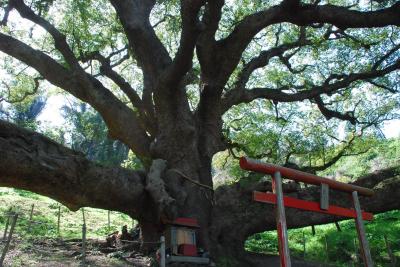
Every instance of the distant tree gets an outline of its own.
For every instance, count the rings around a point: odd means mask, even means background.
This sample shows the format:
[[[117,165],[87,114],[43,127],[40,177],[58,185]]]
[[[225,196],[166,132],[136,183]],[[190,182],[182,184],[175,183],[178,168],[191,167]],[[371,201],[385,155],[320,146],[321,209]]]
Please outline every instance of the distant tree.
[[[11,115],[12,120],[18,125],[24,127],[29,128],[33,130],[37,130],[38,123],[37,121],[38,117],[44,109],[46,105],[47,100],[44,96],[39,96],[34,98],[27,103],[15,103],[12,108]]]
[[[68,130],[71,148],[84,153],[87,157],[89,159],[107,166],[119,166],[127,159],[129,150],[122,142],[116,140],[112,140],[107,137],[107,128],[103,120],[99,114],[85,103],[77,104],[76,102],[69,105],[64,105],[62,108],[64,117],[67,123],[71,124],[71,129]]]
[[[24,101],[12,103],[7,103],[4,105],[0,105],[0,118],[2,118],[13,122],[19,126],[32,129],[33,130],[38,130],[38,117],[44,109],[47,101],[46,97],[38,95],[38,96],[32,97],[28,99],[24,99]]]

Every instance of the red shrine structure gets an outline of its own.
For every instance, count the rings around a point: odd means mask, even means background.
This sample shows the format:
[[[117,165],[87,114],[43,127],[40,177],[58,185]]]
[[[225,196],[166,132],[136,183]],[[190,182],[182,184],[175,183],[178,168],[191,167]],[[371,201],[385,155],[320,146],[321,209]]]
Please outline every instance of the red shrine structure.
[[[172,221],[166,222],[166,229],[164,233],[165,237],[166,248],[167,254],[166,261],[167,263],[176,262],[180,262],[200,264],[209,264],[209,259],[207,254],[202,253],[197,247],[196,234],[196,230],[200,227],[196,219],[192,218],[185,218],[181,217]]]
[[[272,175],[272,193],[268,192],[253,192],[253,200],[260,202],[274,204],[276,208],[276,217],[278,238],[281,267],[291,267],[290,253],[288,245],[288,240],[285,207],[293,208],[322,213],[355,219],[359,241],[364,262],[366,267],[373,267],[368,241],[366,237],[363,220],[373,220],[373,214],[361,211],[358,195],[369,197],[373,196],[374,192],[368,188],[360,187],[355,185],[338,182],[333,180],[296,170],[262,162],[244,157],[240,158],[240,165],[242,169]],[[295,181],[320,186],[320,202],[301,200],[296,198],[283,196],[282,187],[282,176]],[[329,189],[333,189],[351,194],[354,208],[347,208],[331,205],[329,203]]]

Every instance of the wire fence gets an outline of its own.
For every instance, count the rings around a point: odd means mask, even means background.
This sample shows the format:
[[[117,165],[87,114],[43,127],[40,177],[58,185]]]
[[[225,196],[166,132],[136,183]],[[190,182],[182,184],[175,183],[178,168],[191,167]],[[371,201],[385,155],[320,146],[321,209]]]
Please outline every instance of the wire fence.
[[[0,266],[3,266],[5,260],[11,244],[16,233],[21,238],[35,235],[34,232],[38,226],[42,231],[41,235],[48,238],[55,237],[55,236],[62,240],[61,231],[62,229],[64,233],[70,231],[70,232],[79,233],[80,239],[76,240],[81,242],[80,260],[82,264],[86,264],[88,227],[87,226],[85,209],[82,207],[82,222],[81,226],[73,225],[62,225],[62,212],[61,205],[58,206],[57,215],[57,223],[35,220],[35,206],[33,203],[29,209],[19,207],[9,208],[4,214],[0,214],[0,219],[5,223],[4,230],[1,234],[0,238],[1,253],[0,262]],[[163,238],[160,241],[148,242],[128,240],[120,240],[125,243],[146,244],[160,245],[160,266],[164,266],[165,266],[165,242]],[[111,222],[111,212],[108,210],[107,223],[107,229],[112,231]],[[136,223],[132,220],[132,229]],[[164,265],[163,264],[163,254],[164,256]]]
[[[47,207],[41,206],[37,207],[33,204],[29,205],[29,209],[26,205],[19,203],[20,206],[14,205],[7,210],[2,209],[5,215],[10,212],[17,213],[19,214],[19,227],[24,228],[24,232],[33,234],[37,231],[39,235],[45,235],[51,237],[58,237],[65,236],[76,237],[80,236],[81,229],[81,225],[85,223],[88,228],[88,232],[93,237],[97,237],[106,235],[121,225],[131,225],[133,229],[136,225],[136,221],[128,219],[128,216],[116,212],[106,211],[108,214],[107,219],[105,219],[104,211],[100,210],[96,211],[90,208],[89,212],[82,208],[82,217],[79,219],[79,213],[70,211],[65,207],[59,204],[55,207],[51,204]],[[88,223],[85,217],[89,213],[89,218]],[[0,224],[4,224],[4,218],[0,223]],[[0,218],[5,216],[0,214]],[[113,216],[113,221],[111,218],[111,213]]]

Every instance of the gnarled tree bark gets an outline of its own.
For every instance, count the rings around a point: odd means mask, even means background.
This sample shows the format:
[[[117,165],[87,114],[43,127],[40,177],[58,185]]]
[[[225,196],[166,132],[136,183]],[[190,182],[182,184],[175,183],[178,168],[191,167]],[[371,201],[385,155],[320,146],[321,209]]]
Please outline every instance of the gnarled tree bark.
[[[42,135],[19,127],[4,121],[0,121],[0,186],[24,189],[50,197],[62,203],[72,210],[77,210],[83,206],[119,211],[139,220],[145,232],[145,240],[155,241],[162,232],[162,227],[159,209],[177,209],[185,196],[180,195],[175,182],[183,177],[173,169],[166,170],[166,161],[155,160],[147,177],[145,172],[126,169],[118,167],[112,168],[104,167],[89,161],[81,154],[59,144]],[[209,245],[214,257],[231,257],[238,259],[237,264],[255,266],[260,259],[248,257],[244,250],[244,243],[249,236],[258,232],[275,229],[276,225],[272,205],[260,204],[252,200],[252,191],[271,191],[270,181],[244,187],[239,183],[221,186],[211,194],[208,188],[200,189],[198,185],[189,182],[195,190],[204,194],[212,205],[211,224],[205,228],[210,239]],[[370,198],[361,197],[361,207],[367,211],[377,213],[400,208],[400,204],[397,200],[400,195],[400,167],[378,171],[360,178],[355,184],[373,189],[376,194]],[[295,228],[333,222],[344,218],[290,209],[286,209],[288,228]],[[319,201],[319,187],[300,188],[296,183],[284,184],[284,191],[288,194],[304,199]],[[351,205],[351,199],[348,194],[335,192],[329,196],[332,203],[346,207]],[[274,257],[269,257],[267,261],[273,264],[278,260]]]
[[[316,102],[323,115],[357,123],[357,119],[328,108],[321,96],[335,94],[357,83],[376,83],[374,79],[396,72],[400,69],[400,60],[394,56],[400,48],[396,43],[388,52],[377,59],[369,59],[371,67],[352,72],[329,74],[324,81],[309,81],[303,85],[293,84],[273,88],[263,87],[248,88],[250,77],[260,68],[268,67],[273,58],[281,61],[291,74],[302,73],[307,67],[293,68],[287,54],[312,44],[307,35],[307,29],[323,28],[324,23],[329,25],[322,41],[330,41],[334,25],[342,33],[348,28],[374,28],[400,25],[400,1],[390,6],[370,11],[357,10],[342,6],[324,5],[317,1],[313,4],[287,0],[246,16],[232,26],[233,30],[222,38],[218,33],[219,25],[224,13],[225,1],[189,0],[179,2],[181,27],[179,46],[174,55],[170,55],[151,23],[151,14],[158,2],[154,0],[110,0],[106,8],[114,10],[128,43],[119,51],[128,50],[127,58],[133,55],[132,63],[142,69],[144,86],[139,90],[130,85],[124,77],[116,71],[110,61],[115,48],[109,56],[104,56],[101,51],[76,51],[69,46],[68,38],[75,39],[75,34],[65,35],[39,12],[21,0],[9,0],[4,8],[4,16],[0,23],[0,51],[20,61],[36,71],[46,80],[92,106],[101,114],[108,128],[110,137],[122,141],[139,157],[145,167],[144,171],[134,171],[121,168],[107,168],[88,161],[83,155],[62,146],[39,134],[28,131],[0,120],[0,185],[24,189],[54,198],[73,210],[86,206],[116,210],[126,213],[140,221],[144,239],[155,241],[162,228],[161,219],[179,216],[198,218],[201,227],[199,235],[200,246],[211,251],[213,258],[223,255],[238,256],[243,250],[243,242],[251,233],[274,228],[272,208],[251,201],[251,188],[243,188],[238,184],[221,187],[214,191],[211,170],[212,159],[215,154],[228,148],[229,144],[223,135],[222,117],[232,106],[262,98],[278,103],[308,100]],[[299,26],[299,37],[294,41],[278,44],[264,51],[239,67],[244,52],[256,35],[267,27],[287,22]],[[41,51],[17,39],[11,31],[3,30],[11,10],[16,10],[22,17],[43,28],[52,39],[56,53]],[[399,195],[397,169],[383,171],[386,176],[372,175],[360,180],[361,184],[377,190],[376,197],[361,201],[365,208],[375,212],[399,208],[393,198],[385,198],[385,194]],[[293,227],[335,221],[332,217],[288,210],[288,224]],[[199,104],[191,109],[187,90],[188,80],[199,80]],[[97,77],[109,78],[130,101],[126,104]],[[101,66],[98,74],[88,73],[82,65],[89,60],[98,60]],[[315,197],[316,189],[292,190],[292,194]],[[201,67],[198,72],[192,70],[195,54]],[[232,88],[227,88],[231,77],[234,81]],[[341,202],[338,195],[333,195],[333,200]]]

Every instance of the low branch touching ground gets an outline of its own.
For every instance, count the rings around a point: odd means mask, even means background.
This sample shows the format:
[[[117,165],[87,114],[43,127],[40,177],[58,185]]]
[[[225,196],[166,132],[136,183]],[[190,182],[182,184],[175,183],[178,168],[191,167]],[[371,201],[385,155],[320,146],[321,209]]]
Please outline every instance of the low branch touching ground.
[[[73,211],[85,206],[120,211],[135,217],[141,216],[145,209],[145,203],[150,201],[145,193],[145,173],[117,167],[111,168],[98,165],[88,160],[81,154],[65,147],[49,139],[42,135],[19,127],[13,124],[0,120],[0,186],[17,188],[27,190],[50,197],[62,203]]]

